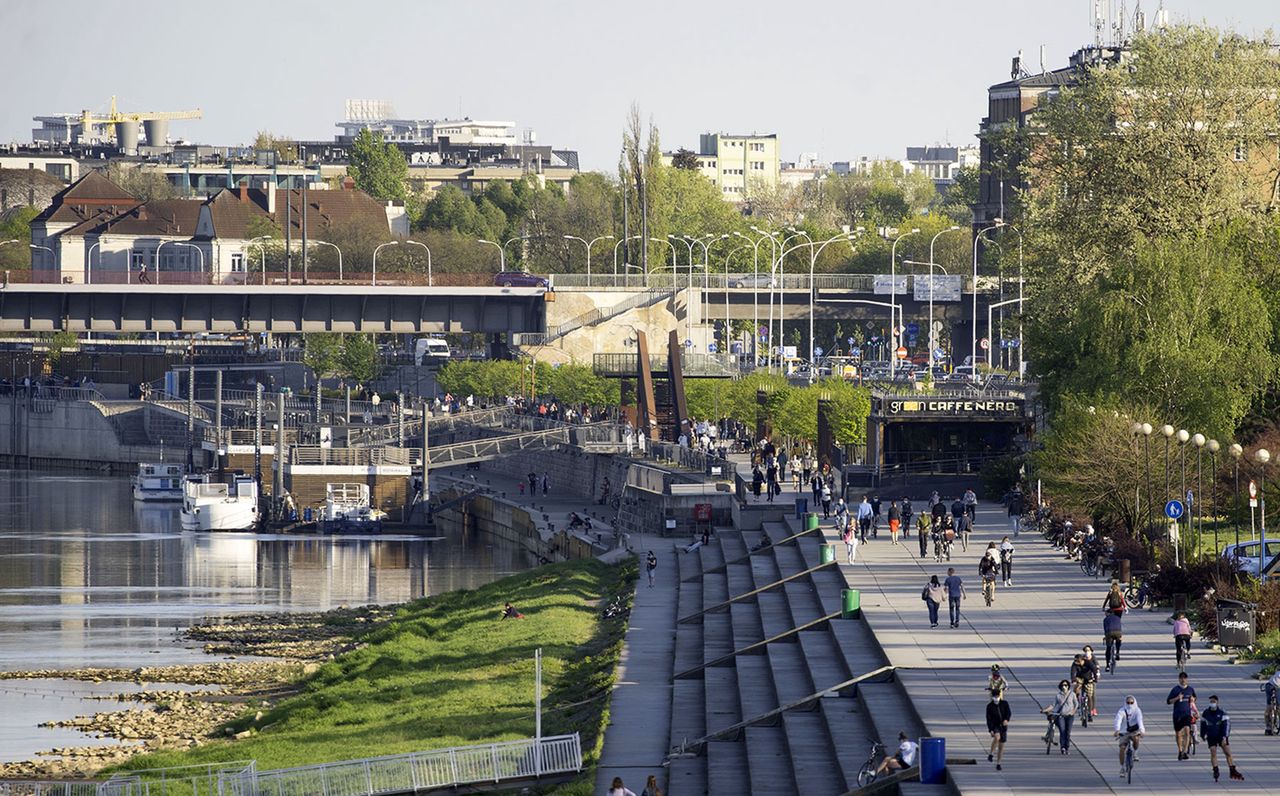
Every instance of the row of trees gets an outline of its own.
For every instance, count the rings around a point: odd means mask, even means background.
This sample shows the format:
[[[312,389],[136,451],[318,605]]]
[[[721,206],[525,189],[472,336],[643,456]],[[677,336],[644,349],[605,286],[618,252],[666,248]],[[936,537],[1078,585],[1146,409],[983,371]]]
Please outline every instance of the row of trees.
[[[472,395],[481,400],[500,401],[509,396],[528,395],[553,398],[566,404],[585,404],[595,406],[617,406],[620,400],[618,381],[597,377],[589,366],[569,364],[554,367],[545,362],[531,363],[516,361],[492,361],[479,361],[451,362],[442,367],[437,376],[438,390],[458,396]]]
[[[303,336],[304,350],[304,364],[314,370],[318,377],[335,375],[362,383],[375,379],[381,373],[381,362],[374,337],[369,334],[308,333]]]
[[[792,440],[816,441],[819,398],[830,399],[835,440],[839,445],[865,445],[866,420],[870,412],[870,395],[865,388],[853,385],[841,379],[829,379],[805,386],[791,385],[783,375],[754,373],[741,379],[690,379],[685,382],[688,408],[691,415],[700,419],[726,418],[744,423],[753,434],[758,421],[767,419],[776,434]],[[767,395],[764,405],[759,404],[758,395],[762,391]]]

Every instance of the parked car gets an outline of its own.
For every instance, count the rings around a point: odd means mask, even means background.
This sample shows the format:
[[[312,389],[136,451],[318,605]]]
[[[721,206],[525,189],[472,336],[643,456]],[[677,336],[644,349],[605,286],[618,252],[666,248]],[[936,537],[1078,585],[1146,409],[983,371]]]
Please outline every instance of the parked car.
[[[730,288],[771,288],[776,286],[776,282],[774,277],[768,274],[751,274],[731,279],[730,284]]]
[[[1264,556],[1261,552],[1261,541],[1253,541],[1227,545],[1223,550],[1222,555],[1227,561],[1236,560],[1239,569],[1257,576],[1261,573],[1261,568],[1272,561],[1280,552],[1280,539],[1268,539],[1266,543],[1266,552]]]
[[[549,284],[547,278],[537,275],[522,271],[503,271],[494,276],[494,285],[502,287],[533,287],[548,288]]]

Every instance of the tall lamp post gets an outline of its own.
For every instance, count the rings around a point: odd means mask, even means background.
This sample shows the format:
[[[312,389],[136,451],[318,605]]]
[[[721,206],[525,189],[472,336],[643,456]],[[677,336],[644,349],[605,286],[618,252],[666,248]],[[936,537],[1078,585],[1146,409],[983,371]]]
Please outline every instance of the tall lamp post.
[[[677,274],[678,264],[678,254],[673,243],[669,240],[661,238],[652,237],[648,238],[650,242],[666,243],[670,248],[672,253],[672,262],[673,278],[672,285],[673,291],[678,290]]]
[[[376,286],[377,264],[378,253],[385,247],[399,245],[401,241],[391,241],[379,245],[375,248],[372,259],[371,285]]]
[[[1203,530],[1203,511],[1202,507],[1203,501],[1202,458],[1203,449],[1207,441],[1206,437],[1200,433],[1196,433],[1191,440],[1196,447],[1196,491],[1193,503],[1193,521],[1195,528],[1196,550],[1198,553]]]
[[[478,239],[478,242],[484,244],[493,245],[498,248],[500,255],[500,271],[506,272],[505,259],[505,247],[493,241],[482,239]]]
[[[751,243],[753,250],[753,279],[752,283],[753,315],[753,326],[751,332],[752,345],[753,367],[758,363],[759,309],[758,293],[759,283],[759,245],[767,239],[771,239],[772,233],[763,233],[759,239],[754,239],[740,232],[734,231],[732,234]]]
[[[1154,519],[1149,448],[1150,438],[1154,430],[1152,424],[1143,422],[1140,429],[1143,436],[1144,457],[1146,484],[1146,502],[1147,508],[1144,520],[1145,525],[1144,532],[1149,533]]]
[[[896,247],[900,241],[909,236],[920,232],[920,228],[913,228],[899,236],[892,242],[891,249],[890,317],[890,336],[891,344],[889,348],[893,349],[890,353],[890,379],[893,380],[896,370],[896,350],[898,346],[898,339],[899,331],[896,327],[894,319],[896,303]]]
[[[266,254],[264,241],[272,239],[270,235],[259,236],[249,240],[245,246],[257,245],[260,249],[262,266],[262,285],[266,286]]]
[[[583,243],[586,248],[586,263],[587,285],[591,287],[591,251],[595,243],[601,240],[610,240],[615,239],[613,235],[598,236],[590,241],[580,237],[571,235],[564,235],[563,238],[567,240],[576,240]]]
[[[935,347],[934,343],[933,316],[934,307],[933,303],[934,291],[934,281],[933,268],[937,267],[934,255],[934,248],[937,240],[941,235],[962,229],[957,225],[953,225],[935,234],[931,239],[929,250],[929,263],[930,267],[929,280],[930,287],[929,294],[929,314],[927,330],[928,349],[930,373],[932,378],[932,369],[935,363],[934,352]]]
[[[976,337],[977,321],[978,246],[981,238],[988,232],[1001,228],[1006,225],[1002,219],[996,218],[993,225],[980,230],[973,238],[972,259],[973,268],[972,301],[971,358],[971,381],[977,382],[978,376],[977,335]]]
[[[1210,516],[1214,531],[1214,559],[1216,562],[1219,558],[1219,525],[1216,515],[1216,458],[1221,447],[1219,442],[1215,439],[1210,439],[1207,443],[1207,447],[1210,453],[1211,461],[1210,486]]]
[[[1185,459],[1186,449],[1186,445],[1191,437],[1190,432],[1184,429],[1179,429],[1176,434],[1176,438],[1179,444],[1179,452],[1181,475],[1181,483],[1179,499],[1185,501],[1186,495],[1186,463]],[[1189,529],[1191,506],[1188,506],[1185,515]]]
[[[1239,478],[1239,466],[1243,451],[1242,446],[1237,443],[1229,445],[1228,452],[1233,459],[1234,479],[1233,512],[1233,523],[1235,534],[1235,542],[1237,549],[1240,542],[1240,518],[1241,512]]]
[[[1261,519],[1260,528],[1260,564],[1265,564],[1266,541],[1265,473],[1267,464],[1272,456],[1266,448],[1259,448],[1254,455],[1255,460],[1260,466],[1260,489],[1259,494]],[[1259,576],[1265,586],[1266,577],[1260,565]]]
[[[632,240],[638,239],[643,237],[641,234],[627,236],[620,240],[614,245],[613,250],[614,280],[616,284],[618,273],[618,249]],[[629,274],[624,275],[629,278]]]
[[[401,245],[419,246],[425,250],[427,254],[428,285],[433,287],[432,262],[431,250],[424,244],[418,241],[410,239],[406,239],[400,242]]]
[[[343,282],[343,259],[342,250],[336,245],[326,241],[313,239],[310,242],[314,244],[326,246],[333,248],[337,252],[338,262],[339,281]],[[430,276],[429,278],[429,285],[430,283]]]
[[[1164,499],[1167,503],[1170,498],[1170,481],[1169,448],[1170,440],[1176,432],[1172,425],[1164,424],[1160,430],[1165,439],[1164,449]]]

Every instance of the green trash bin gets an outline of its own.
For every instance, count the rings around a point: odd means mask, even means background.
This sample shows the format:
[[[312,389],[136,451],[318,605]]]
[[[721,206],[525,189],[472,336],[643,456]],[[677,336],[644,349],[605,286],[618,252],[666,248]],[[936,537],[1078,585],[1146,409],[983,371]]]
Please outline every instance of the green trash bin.
[[[860,599],[860,591],[855,589],[844,589],[842,592],[842,618],[847,619],[861,618]]]
[[[821,546],[821,555],[820,560],[822,564],[829,564],[835,560],[835,546],[831,544],[825,544]]]
[[[806,515],[804,528],[807,532],[818,528],[820,524],[819,514],[810,512]]]

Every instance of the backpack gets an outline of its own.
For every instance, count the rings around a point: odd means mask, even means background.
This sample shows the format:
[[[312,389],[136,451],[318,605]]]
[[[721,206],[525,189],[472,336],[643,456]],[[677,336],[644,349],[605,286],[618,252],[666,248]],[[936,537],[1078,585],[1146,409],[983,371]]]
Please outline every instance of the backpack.
[[[925,585],[922,591],[921,597],[922,601],[927,601],[929,597],[929,585]]]

